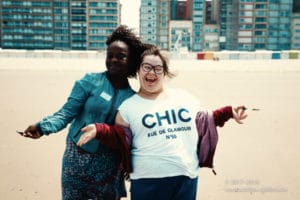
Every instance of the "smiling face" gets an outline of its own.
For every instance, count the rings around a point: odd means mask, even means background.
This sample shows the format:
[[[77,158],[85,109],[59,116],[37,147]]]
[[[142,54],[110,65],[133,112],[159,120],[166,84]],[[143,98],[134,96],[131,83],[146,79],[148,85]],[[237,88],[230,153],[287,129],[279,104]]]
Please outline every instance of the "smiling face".
[[[163,90],[163,87],[164,73],[159,73],[161,69],[162,67],[163,69],[163,63],[160,57],[156,55],[146,55],[143,59],[142,63],[138,71],[138,75],[140,84],[140,89],[139,94],[144,97],[153,98],[157,97]]]
[[[121,41],[115,41],[109,45],[107,49],[106,62],[106,67],[110,76],[115,76],[123,78],[127,78],[128,72],[129,53],[129,49],[127,44]]]

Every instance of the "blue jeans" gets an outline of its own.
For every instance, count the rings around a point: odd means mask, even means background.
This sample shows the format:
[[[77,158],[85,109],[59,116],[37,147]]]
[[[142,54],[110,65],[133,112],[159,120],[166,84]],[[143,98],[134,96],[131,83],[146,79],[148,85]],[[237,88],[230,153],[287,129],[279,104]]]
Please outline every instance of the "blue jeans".
[[[130,188],[131,196],[131,200],[189,200],[196,200],[197,186],[198,178],[192,179],[186,176],[174,176],[176,177],[156,178],[149,178],[143,179],[131,180],[131,190]]]

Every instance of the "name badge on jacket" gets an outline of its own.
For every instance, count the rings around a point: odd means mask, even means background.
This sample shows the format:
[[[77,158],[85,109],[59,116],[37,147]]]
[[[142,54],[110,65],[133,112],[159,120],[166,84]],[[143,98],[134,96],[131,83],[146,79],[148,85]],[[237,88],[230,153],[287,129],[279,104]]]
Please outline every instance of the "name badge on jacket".
[[[100,98],[101,97],[107,101],[110,101],[112,97],[112,96],[108,94],[104,91],[100,94]]]

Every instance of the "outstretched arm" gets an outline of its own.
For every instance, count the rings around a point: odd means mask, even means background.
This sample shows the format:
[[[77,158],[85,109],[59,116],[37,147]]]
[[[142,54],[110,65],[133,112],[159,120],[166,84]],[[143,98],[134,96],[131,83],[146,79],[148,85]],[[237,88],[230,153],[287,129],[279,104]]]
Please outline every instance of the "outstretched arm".
[[[81,131],[85,133],[81,135],[81,136],[77,143],[78,146],[81,146],[93,139],[96,138],[102,143],[103,143],[111,148],[117,148],[119,140],[118,136],[127,134],[126,135],[126,137],[128,137],[127,135],[131,135],[125,132],[127,131],[124,129],[129,127],[129,126],[122,118],[119,112],[118,111],[116,118],[116,125],[112,125],[112,126],[102,123],[89,124],[89,125],[81,129]]]
[[[91,124],[81,129],[82,132],[84,132],[77,143],[78,146],[81,146],[85,144],[94,138],[97,138],[101,144],[102,144],[109,148],[114,149],[119,151],[121,158],[121,162],[124,169],[126,173],[125,172],[126,177],[132,170],[130,158],[131,133],[129,129],[123,126],[117,125],[110,125],[112,126],[102,123],[97,123],[95,124]]]
[[[23,136],[28,138],[37,139],[44,135],[48,135],[54,133],[56,133],[63,129],[81,112],[86,101],[89,96],[89,92],[92,84],[90,82],[91,76],[87,73],[82,79],[76,81],[68,98],[64,105],[56,112],[44,118],[36,124],[28,126],[24,131]]]
[[[230,106],[226,106],[219,109],[214,110],[213,113],[214,118],[215,122],[215,125],[220,127],[224,126],[225,122],[229,120],[230,118],[234,118],[237,123],[241,124],[243,123],[242,119],[243,121],[247,116],[245,113],[246,108],[244,107],[246,106],[240,106],[234,107]]]

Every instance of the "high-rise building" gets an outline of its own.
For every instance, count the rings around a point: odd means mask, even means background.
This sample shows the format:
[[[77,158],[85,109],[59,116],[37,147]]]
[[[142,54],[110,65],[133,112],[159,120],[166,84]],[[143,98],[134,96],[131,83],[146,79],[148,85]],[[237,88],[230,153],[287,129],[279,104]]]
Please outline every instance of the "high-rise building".
[[[300,1],[298,0],[294,0],[293,3],[293,10],[292,21],[291,30],[292,34],[291,45],[291,49],[296,50],[300,50]]]
[[[203,48],[203,33],[204,15],[204,10],[205,0],[193,0],[193,4],[192,2],[193,8],[192,6],[193,10],[192,22],[193,26],[192,41],[192,51],[201,51]]]
[[[252,51],[257,49],[278,50],[288,50],[291,46],[291,29],[292,9],[294,3],[294,10],[297,10],[297,4],[291,0],[212,0],[208,2],[205,0],[189,0],[183,1],[175,0],[171,0],[171,14],[172,19],[178,20],[182,18],[185,6],[188,13],[192,13],[192,24],[191,51],[200,51],[209,48],[212,41],[219,42],[219,46],[220,50],[239,50]],[[146,30],[155,27],[152,31],[144,31],[141,35],[146,38],[152,37],[158,39],[154,43],[162,47],[161,39],[157,38],[157,34],[151,34],[162,30],[159,20],[150,21],[151,19],[144,18],[142,27]],[[156,15],[161,20],[161,11],[159,5],[162,0],[142,0],[141,10],[150,5],[154,6],[152,11],[147,9],[147,12],[141,13],[141,18],[147,15],[152,14],[154,19]],[[215,31],[219,31],[218,41],[216,41]],[[151,23],[156,23],[155,26],[151,26]],[[204,34],[210,34],[207,36]],[[211,45],[214,47],[217,45]],[[173,44],[168,45],[172,46]]]
[[[171,0],[171,19],[169,27],[169,50],[176,53],[183,52],[187,52],[193,50],[191,49],[192,35],[192,29],[193,31],[192,24],[192,0]]]
[[[189,51],[191,50],[191,46],[192,26],[192,21],[190,20],[173,20],[171,21],[170,22],[169,41],[169,50],[172,51],[178,52],[183,51]]]
[[[206,24],[210,24],[214,23],[212,21],[212,11],[213,13],[212,8],[212,2],[210,1],[205,1],[205,7],[204,5],[205,11],[204,9],[205,13],[204,22]]]
[[[52,13],[53,15],[53,1],[39,1],[35,0],[25,1],[21,1],[3,0],[1,2],[2,18],[1,37],[2,43],[1,41],[2,48],[33,49],[53,49],[54,45],[53,22]]]
[[[258,49],[277,50],[286,50],[290,49],[291,43],[291,21],[293,2],[292,0],[220,0],[220,15],[219,19],[220,29],[220,49],[235,50],[250,50],[250,51]]]
[[[291,49],[296,50],[300,50],[300,11],[298,12],[293,13],[291,29],[292,34],[291,41]]]
[[[233,33],[237,33],[238,34],[233,36],[237,38],[237,42],[233,37],[231,41],[233,45],[228,44],[227,46],[231,46],[232,51],[233,50],[246,50],[250,51],[254,50],[254,33],[253,33],[255,28],[259,30],[265,27],[265,22],[258,21],[258,24],[254,23],[253,19],[255,15],[255,11],[257,15],[265,15],[261,13],[265,12],[263,11],[255,10],[254,7],[253,1],[245,0],[240,0],[240,2],[235,2],[235,6],[236,5],[233,9],[233,14],[231,15],[235,16],[235,17],[232,28],[231,29]]]
[[[218,22],[220,27],[219,31],[219,36],[220,50],[236,50],[237,48],[237,44],[238,24],[238,10],[239,0],[219,0],[218,4],[219,10],[219,17],[217,21]]]
[[[296,13],[300,13],[300,1],[298,0],[293,0],[293,12]]]
[[[156,45],[162,49],[167,50],[169,47],[169,32],[170,10],[170,1],[168,0],[141,0],[140,17],[140,35],[143,41],[149,43]]]
[[[55,0],[53,3],[53,31],[53,48],[56,49],[71,49],[71,42],[70,21],[70,1],[68,0]],[[33,43],[31,47],[36,48]],[[22,48],[22,47],[23,46],[19,47]]]
[[[141,0],[140,13],[140,35],[141,37],[144,42],[156,45],[158,44],[158,36],[157,38],[158,24],[158,0]]]
[[[292,5],[292,0],[278,1],[280,0],[255,0],[251,1],[247,0],[240,0],[240,8],[243,6],[243,10],[240,9],[239,13],[239,21],[240,23],[238,47],[239,50],[255,50],[259,49],[276,50],[286,50],[290,49],[291,41],[291,32],[290,25],[291,27]],[[243,32],[243,35],[241,35],[242,32],[241,27],[241,21],[246,25],[242,28],[248,29],[248,32]],[[249,18],[243,17],[248,14]],[[247,38],[246,40],[241,37]]]
[[[278,2],[278,0],[269,0],[269,4],[267,10],[266,9],[267,17],[267,25],[268,33],[266,45],[266,49],[271,50],[289,50],[291,46],[291,30],[292,14],[293,0],[282,0]]]
[[[178,1],[176,0],[171,0],[170,3],[170,19],[173,20],[177,20],[178,16],[177,18],[177,9]]]
[[[218,51],[219,49],[219,26],[216,24],[204,24],[203,27],[203,51]]]
[[[171,0],[171,7],[170,5],[171,13],[171,20],[191,20],[192,18],[192,7],[191,0]]]
[[[159,41],[158,46],[163,49],[166,49],[166,51],[169,47],[169,31],[170,13],[170,1],[168,0],[160,0],[159,4],[158,23],[158,37]]]
[[[121,17],[120,0],[89,0],[88,8],[87,11],[87,32],[86,30],[87,36],[87,41],[88,49],[105,49],[106,47],[105,43],[107,36],[111,34],[116,27],[120,25],[121,21]]]
[[[203,26],[203,42],[202,40],[203,46],[203,51],[218,51],[219,49],[219,26],[217,23],[217,18],[214,7],[212,6],[215,6],[217,2],[215,1],[205,1],[205,5],[204,16],[205,22]]]
[[[0,35],[1,43],[1,48],[8,49],[64,49],[87,50],[102,50],[106,48],[106,37],[111,34],[114,29],[120,24],[120,0],[44,0],[2,0],[0,3],[0,18],[2,22]]]

